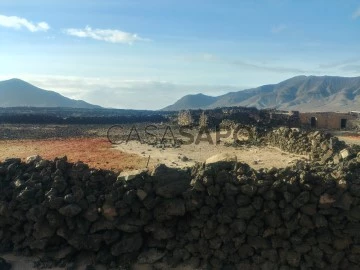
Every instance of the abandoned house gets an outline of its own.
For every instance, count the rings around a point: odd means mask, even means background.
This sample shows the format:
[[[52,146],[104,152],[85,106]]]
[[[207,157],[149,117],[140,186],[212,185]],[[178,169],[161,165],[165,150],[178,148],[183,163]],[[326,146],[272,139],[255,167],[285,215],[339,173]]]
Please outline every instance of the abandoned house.
[[[306,113],[300,113],[300,119],[301,125],[313,128],[324,129],[348,129],[352,127],[351,122],[358,119],[356,115],[349,113],[324,112],[316,112],[312,113],[308,112]]]

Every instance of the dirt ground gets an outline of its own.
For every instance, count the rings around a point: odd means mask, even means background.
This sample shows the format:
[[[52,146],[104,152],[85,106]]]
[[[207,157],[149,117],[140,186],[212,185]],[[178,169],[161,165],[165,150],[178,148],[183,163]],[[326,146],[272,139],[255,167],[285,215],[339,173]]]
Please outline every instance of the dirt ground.
[[[112,145],[107,139],[105,134],[110,126],[104,125],[0,125],[0,162],[8,157],[19,157],[24,160],[29,156],[38,154],[44,158],[49,159],[66,155],[70,162],[83,161],[93,167],[121,171],[145,168],[149,159],[148,167],[150,171],[157,163],[163,163],[171,167],[184,167],[191,166],[197,161],[201,162],[218,153],[228,153],[236,155],[239,161],[247,163],[255,169],[273,167],[285,167],[298,159],[306,159],[307,157],[287,153],[270,146],[262,147],[256,146],[228,147],[224,146],[225,139],[218,145],[211,145],[203,140],[198,144],[183,145],[179,148],[158,148],[145,144],[141,144],[134,140],[126,143]],[[360,144],[360,136],[353,133],[346,133],[342,132],[334,134],[347,143],[353,143]],[[143,139],[144,128],[140,125],[138,129]],[[161,136],[163,130],[158,132]],[[125,132],[130,128],[126,127]]]
[[[46,159],[53,159],[57,157],[66,155],[70,162],[82,161],[88,164],[92,167],[119,171],[139,169],[145,168],[148,162],[148,168],[151,169],[158,163],[163,163],[170,167],[186,167],[194,165],[197,162],[203,162],[208,158],[219,153],[229,153],[237,156],[238,161],[247,163],[255,169],[274,167],[286,167],[296,160],[301,159],[306,159],[309,157],[300,155],[290,154],[282,151],[277,148],[269,146],[264,147],[245,145],[237,147],[226,147],[222,141],[219,145],[211,145],[205,141],[198,144],[183,145],[178,148],[159,148],[146,144],[142,144],[137,141],[132,140],[127,143],[117,144],[111,144],[106,137],[99,137],[54,138],[46,139],[22,139],[0,140],[0,162],[9,157],[19,157],[24,160],[29,156],[37,154]],[[360,136],[345,134],[335,134],[342,140],[349,144],[360,144]]]
[[[115,145],[114,148],[115,148],[122,152],[137,154],[146,159],[150,156],[149,167],[150,169],[160,162],[170,167],[188,167],[193,165],[197,162],[203,162],[210,157],[220,153],[228,153],[232,155],[236,155],[238,161],[247,163],[255,169],[277,167],[279,168],[288,166],[295,161],[301,159],[307,159],[308,156],[297,155],[284,152],[277,148],[268,146],[262,147],[256,146],[228,147],[221,143],[218,145],[210,145],[204,142],[197,145],[193,144],[189,145],[183,145],[178,148],[158,148],[150,146],[146,144],[142,144],[137,141],[130,141],[126,144]]]
[[[342,131],[336,130],[338,131],[329,131],[332,135],[338,137],[339,139],[339,140],[343,141],[348,144],[355,144],[360,145],[360,132],[354,131]]]
[[[118,171],[135,169],[145,167],[147,160],[135,154],[130,154],[115,150],[106,138],[57,138],[59,139],[21,140],[0,140],[0,161],[2,161],[8,157],[18,157],[24,160],[29,156],[37,154],[46,159],[52,160],[56,157],[67,155],[68,161],[73,162],[81,161],[90,165],[90,167],[114,170]]]
[[[353,136],[338,136],[339,140],[341,140],[347,143],[348,144],[355,144],[360,145],[360,135],[354,136],[356,135],[351,135]]]
[[[246,146],[237,148],[227,147],[222,144],[218,145],[209,145],[203,142],[197,145],[184,145],[179,148],[158,148],[145,144],[141,144],[136,141],[130,141],[126,144],[114,145],[110,144],[106,138],[61,138],[57,139],[35,140],[0,140],[0,162],[9,157],[18,157],[24,160],[29,156],[38,154],[43,158],[52,160],[56,157],[67,155],[69,162],[83,161],[91,167],[121,171],[145,168],[150,155],[149,167],[150,169],[159,163],[163,163],[171,167],[186,167],[194,165],[197,162],[203,162],[208,158],[219,153],[228,153],[235,154],[239,161],[247,163],[256,169],[267,167],[285,167],[295,160],[306,157],[287,153],[273,147]]]
[[[141,169],[147,167],[151,170],[157,163],[163,163],[171,167],[186,167],[191,166],[198,162],[203,162],[208,158],[219,153],[228,153],[236,155],[239,161],[247,163],[255,169],[273,167],[285,167],[295,160],[308,158],[283,152],[276,148],[272,147],[244,146],[235,148],[225,146],[226,138],[218,145],[211,145],[207,142],[202,141],[198,144],[183,145],[179,148],[157,148],[146,144],[142,144],[135,140],[131,140],[127,143],[117,144],[111,144],[105,135],[109,126],[103,125],[34,125],[0,125],[0,161],[10,157],[19,157],[24,160],[29,156],[37,154],[46,159],[53,159],[57,157],[66,155],[70,162],[82,161],[92,167],[119,171]],[[138,127],[140,135],[143,139],[144,128]],[[210,135],[215,138],[215,133]],[[162,135],[162,129],[158,135]]]

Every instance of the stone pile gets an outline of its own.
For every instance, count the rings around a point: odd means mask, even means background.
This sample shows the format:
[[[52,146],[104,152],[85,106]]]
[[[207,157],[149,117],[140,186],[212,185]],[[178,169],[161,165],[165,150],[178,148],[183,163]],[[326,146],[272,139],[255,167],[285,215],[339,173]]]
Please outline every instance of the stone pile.
[[[328,133],[317,131],[310,132],[296,128],[290,128],[280,127],[282,128],[275,129],[260,135],[261,139],[270,145],[278,147],[284,151],[297,154],[305,155],[309,155],[310,159],[314,161],[319,161],[322,163],[332,162],[337,164],[349,155],[356,153],[358,150],[355,145],[353,149],[345,144],[345,142],[341,141],[336,137]]]
[[[192,267],[206,267],[216,269],[360,269],[360,156],[349,155],[336,165],[296,163],[293,167],[255,171],[245,164],[233,161],[198,164],[187,170],[172,169],[160,164],[151,174],[143,171],[132,174],[116,174],[110,171],[92,169],[82,163],[68,163],[66,157],[48,161],[37,156],[29,158],[25,164],[18,159],[9,159],[0,164],[0,252],[15,251],[30,255],[41,252],[60,266],[72,261],[81,252],[92,254],[94,262],[114,266],[132,261],[156,265],[165,262],[172,266],[187,262]]]

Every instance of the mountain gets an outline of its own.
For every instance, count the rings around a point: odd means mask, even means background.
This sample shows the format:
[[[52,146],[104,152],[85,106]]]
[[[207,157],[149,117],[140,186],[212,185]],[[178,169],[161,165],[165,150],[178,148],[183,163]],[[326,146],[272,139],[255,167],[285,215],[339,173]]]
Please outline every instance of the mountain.
[[[169,111],[187,109],[210,109],[220,107],[242,106],[247,107],[256,107],[260,109],[267,108],[275,108],[285,110],[314,111],[347,111],[360,109],[360,77],[313,76],[297,76],[281,82],[277,84],[265,85],[255,88],[235,92],[231,92],[220,96],[214,97],[203,95],[189,95],[185,96],[173,104],[163,109]]]
[[[215,97],[208,96],[203,94],[196,94],[194,95],[187,95],[178,100],[175,104],[171,106],[171,110],[195,109],[202,108],[209,106],[215,102],[216,102],[217,98]]]
[[[99,106],[90,104],[84,101],[80,100],[76,100],[65,97],[53,91],[44,90],[39,88],[19,79],[12,79],[4,81],[0,81],[0,107],[60,107],[83,108],[102,108]]]

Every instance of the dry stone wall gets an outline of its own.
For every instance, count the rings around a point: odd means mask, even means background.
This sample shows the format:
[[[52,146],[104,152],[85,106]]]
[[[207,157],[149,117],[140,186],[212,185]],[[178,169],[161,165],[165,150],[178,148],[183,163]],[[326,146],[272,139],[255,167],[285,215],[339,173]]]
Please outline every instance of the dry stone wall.
[[[188,170],[171,169],[159,164],[152,173],[142,172],[137,174],[117,177],[113,172],[93,169],[82,163],[68,163],[65,157],[49,161],[34,156],[24,163],[17,159],[9,159],[0,164],[0,251],[18,251],[29,255],[40,252],[61,265],[73,260],[78,253],[86,251],[92,255],[95,262],[113,266],[132,261],[155,264],[163,261],[172,266],[187,262],[192,268],[221,269],[360,269],[360,156],[349,155],[336,165],[308,164],[301,162],[289,168],[254,171],[247,164],[232,162],[219,162],[211,164],[199,164]]]
[[[359,147],[355,145],[351,146],[345,144],[345,142],[341,141],[336,137],[330,134],[319,131],[307,131],[296,128],[289,128],[281,127],[281,128],[265,131],[253,128],[256,139],[281,149],[287,152],[303,155],[308,155],[312,161],[318,161],[323,164],[328,163],[338,164],[340,162],[345,158],[356,155],[359,150]]]

